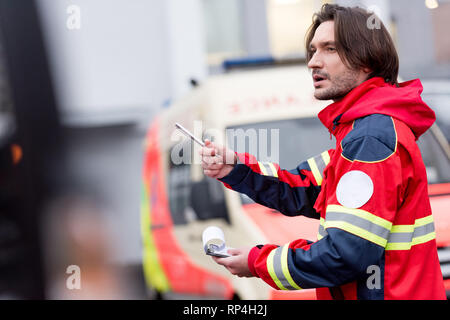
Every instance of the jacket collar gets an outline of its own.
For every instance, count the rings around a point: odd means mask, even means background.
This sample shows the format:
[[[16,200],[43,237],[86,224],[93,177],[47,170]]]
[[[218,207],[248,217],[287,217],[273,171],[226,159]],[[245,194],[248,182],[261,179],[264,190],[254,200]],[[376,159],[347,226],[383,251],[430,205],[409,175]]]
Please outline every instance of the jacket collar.
[[[331,134],[339,123],[339,121],[343,114],[347,111],[364,95],[369,91],[375,88],[382,86],[386,84],[383,78],[379,77],[375,77],[365,81],[358,86],[353,89],[342,99],[329,105],[320,112],[319,112],[318,116],[321,121],[329,130]]]

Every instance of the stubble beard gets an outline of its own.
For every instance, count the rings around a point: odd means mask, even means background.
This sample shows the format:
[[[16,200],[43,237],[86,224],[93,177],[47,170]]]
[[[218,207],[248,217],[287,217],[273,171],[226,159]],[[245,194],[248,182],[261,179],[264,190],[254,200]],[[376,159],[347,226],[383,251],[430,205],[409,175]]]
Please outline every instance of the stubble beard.
[[[316,89],[314,93],[314,97],[319,100],[338,100],[344,97],[350,91],[357,86],[357,78],[358,74],[357,71],[350,70],[346,70],[346,71],[340,74],[333,78],[329,77],[328,79],[331,83],[331,86],[326,89]]]

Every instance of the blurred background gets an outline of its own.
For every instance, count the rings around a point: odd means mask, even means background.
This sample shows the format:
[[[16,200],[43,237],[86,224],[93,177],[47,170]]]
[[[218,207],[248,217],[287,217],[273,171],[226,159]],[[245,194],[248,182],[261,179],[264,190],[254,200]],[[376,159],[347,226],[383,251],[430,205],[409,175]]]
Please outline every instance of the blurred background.
[[[0,0],[0,138],[2,150],[0,228],[0,299],[80,299],[145,299],[154,297],[146,287],[142,267],[142,247],[140,217],[144,139],[153,117],[212,76],[227,73],[229,61],[303,61],[305,56],[303,40],[313,14],[326,2],[370,8],[379,15],[393,36],[400,58],[400,76],[404,81],[419,77],[424,83],[424,100],[436,111],[441,129],[448,140],[450,130],[450,0],[370,0],[364,1],[280,0],[46,0],[26,1]],[[67,290],[71,286],[78,286],[76,265],[81,269],[83,290]]]

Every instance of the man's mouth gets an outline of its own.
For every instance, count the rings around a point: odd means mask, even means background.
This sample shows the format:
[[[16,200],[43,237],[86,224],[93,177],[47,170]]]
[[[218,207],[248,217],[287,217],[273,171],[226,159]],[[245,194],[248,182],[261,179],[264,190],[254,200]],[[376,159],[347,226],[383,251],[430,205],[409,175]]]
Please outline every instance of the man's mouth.
[[[319,74],[315,74],[314,76],[313,74],[313,78],[314,86],[317,87],[323,84],[327,79],[327,77]]]

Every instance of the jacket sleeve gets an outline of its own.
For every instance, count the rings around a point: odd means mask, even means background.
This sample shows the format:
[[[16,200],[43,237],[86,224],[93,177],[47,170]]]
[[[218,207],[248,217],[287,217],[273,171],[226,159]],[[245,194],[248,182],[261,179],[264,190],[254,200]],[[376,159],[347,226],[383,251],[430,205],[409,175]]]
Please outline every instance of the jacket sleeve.
[[[401,162],[398,149],[384,150],[387,158],[376,161],[360,161],[358,153],[379,152],[378,148],[387,148],[381,142],[369,138],[353,141],[344,147],[342,154],[338,154],[334,172],[336,180],[326,183],[327,194],[325,219],[321,219],[317,242],[300,239],[281,246],[271,244],[255,247],[251,251],[248,258],[249,267],[253,274],[259,277],[276,289],[291,290],[306,288],[334,287],[356,280],[367,275],[369,266],[376,265],[382,267],[383,258],[397,208],[402,201],[403,189]],[[346,157],[351,152],[352,157]]]
[[[302,215],[313,218],[319,219],[319,216],[313,207],[321,188],[322,178],[323,171],[330,160],[331,155],[334,150],[323,151],[319,156],[313,157],[302,163],[292,170],[284,170],[276,163],[259,162],[255,157],[246,153],[242,154],[236,153],[238,157],[238,162],[233,170],[226,176],[218,180],[223,182],[226,187],[245,194],[258,203],[267,207],[275,209],[288,216],[293,216]]]

